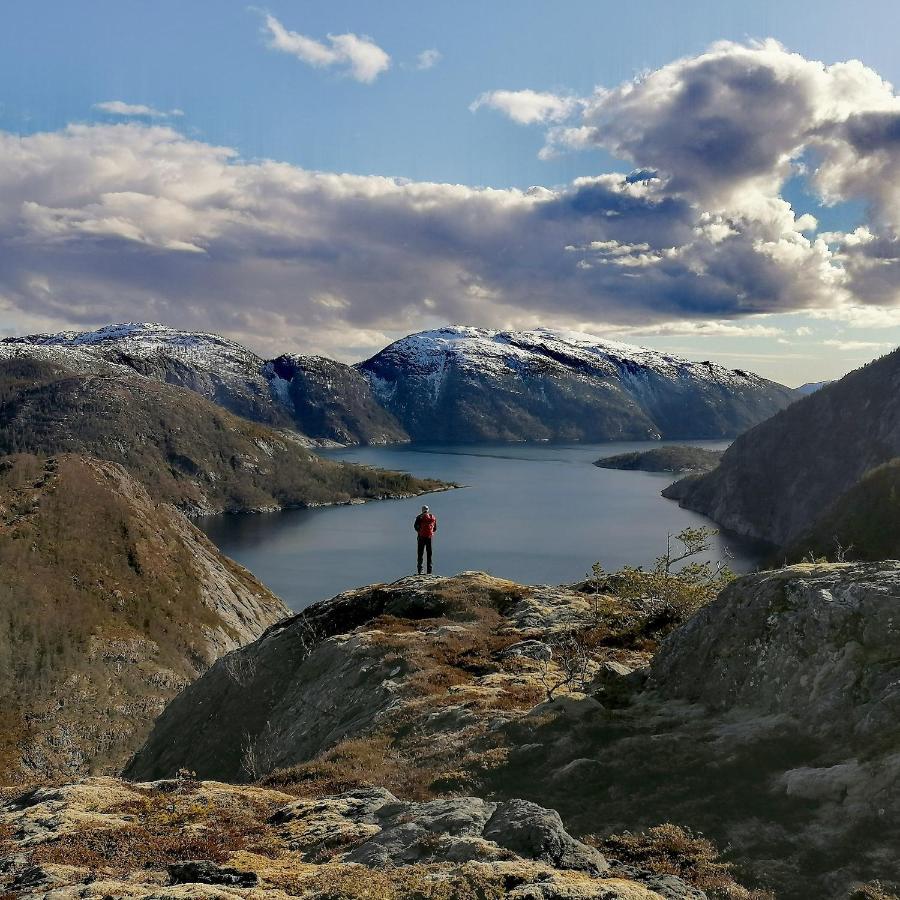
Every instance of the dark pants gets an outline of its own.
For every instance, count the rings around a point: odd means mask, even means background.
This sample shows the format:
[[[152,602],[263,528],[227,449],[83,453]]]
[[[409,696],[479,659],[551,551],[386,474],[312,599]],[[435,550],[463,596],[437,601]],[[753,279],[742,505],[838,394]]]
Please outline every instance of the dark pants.
[[[421,574],[423,558],[423,551],[426,555],[427,561],[427,571],[430,575],[432,571],[432,538],[419,536],[417,544],[417,570]]]

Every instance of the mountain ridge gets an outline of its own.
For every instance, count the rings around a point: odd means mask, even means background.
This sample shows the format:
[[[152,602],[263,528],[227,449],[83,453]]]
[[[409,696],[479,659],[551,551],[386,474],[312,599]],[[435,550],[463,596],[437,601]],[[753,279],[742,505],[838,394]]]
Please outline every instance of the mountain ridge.
[[[803,555],[797,541],[809,533],[815,535],[820,521],[824,528],[837,503],[874,470],[900,457],[900,350],[896,350],[805,397],[739,437],[725,452],[718,468],[704,475],[690,476],[670,486],[662,493],[685,507],[707,516],[732,531]],[[866,552],[858,528],[832,533],[845,546],[855,542],[857,552]],[[809,549],[821,549],[823,534],[811,537]],[[855,518],[845,509],[838,518],[846,524]]]
[[[277,428],[292,427],[313,441],[345,443],[389,443],[407,441],[586,440],[730,437],[788,404],[797,396],[792,390],[740,369],[728,369],[709,362],[697,363],[669,354],[565,330],[496,331],[465,326],[450,326],[409,335],[354,366],[326,358],[289,353],[267,360],[235,342],[210,333],[181,331],[153,323],[126,323],[84,332],[71,331],[2,339],[0,357],[29,346],[86,365],[95,356],[155,379],[188,388],[240,415]],[[408,386],[398,391],[398,379]]]

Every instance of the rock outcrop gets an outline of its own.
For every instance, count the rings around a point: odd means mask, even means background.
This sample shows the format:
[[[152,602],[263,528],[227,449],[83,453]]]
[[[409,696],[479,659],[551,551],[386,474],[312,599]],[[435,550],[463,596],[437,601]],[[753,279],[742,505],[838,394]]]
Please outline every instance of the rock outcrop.
[[[871,471],[900,457],[900,349],[809,395],[739,437],[724,454],[720,466],[708,474],[689,477],[670,486],[663,495],[677,500],[682,506],[703,513],[730,530],[784,548],[793,548],[795,559],[806,553],[797,544],[807,533],[821,534],[827,526],[827,519],[843,497]],[[844,548],[853,543],[858,558],[877,558],[874,545],[865,528],[845,519],[843,528],[828,535],[829,551],[835,551],[835,538]],[[900,510],[895,499],[893,509]]]
[[[57,788],[40,789],[0,803],[0,883],[14,896],[59,900],[176,900],[180,898],[223,898],[339,900],[434,898],[469,900],[704,900],[706,895],[677,878],[659,876],[609,861],[596,849],[569,836],[556,813],[525,801],[488,802],[467,796],[421,803],[403,802],[381,788],[362,789],[313,801],[300,799],[272,790],[187,780],[128,785],[114,779],[96,778]]]
[[[338,595],[272,627],[255,643],[227,656],[174,700],[155,724],[151,738],[126,768],[127,777],[143,780],[169,776],[186,766],[207,779],[252,780],[312,762],[330,751],[338,757],[321,771],[309,771],[302,777],[332,785],[340,782],[346,754],[364,750],[351,742],[361,738],[392,744],[397,733],[406,737],[383,752],[381,782],[395,777],[421,783],[423,792],[435,779],[464,780],[466,767],[491,752],[490,731],[533,708],[564,675],[552,655],[551,643],[572,629],[601,623],[612,631],[630,628],[635,611],[623,605],[604,613],[587,596],[572,589],[524,586],[475,572],[452,577],[415,576]],[[646,651],[612,647],[597,649],[597,661],[590,660],[582,678],[558,686],[561,693],[580,688],[606,658],[635,667],[647,661]],[[529,639],[543,648],[544,653],[521,653],[516,650]],[[405,767],[405,757],[417,758],[417,766]]]
[[[339,596],[271,629],[260,640],[222,660],[171,704],[127,772],[140,779],[169,775],[194,761],[202,776],[253,779],[314,798],[370,784],[382,784],[398,796],[430,799],[471,792],[498,803],[516,798],[558,810],[573,835],[643,832],[667,821],[686,826],[730,847],[728,858],[781,898],[844,898],[855,882],[900,880],[896,856],[900,802],[892,786],[900,775],[900,726],[896,725],[900,677],[900,563],[799,566],[740,578],[657,648],[659,612],[649,599],[637,603],[568,588],[524,587],[473,572],[452,578],[412,578]],[[228,672],[228,666],[251,674],[243,683]]]
[[[571,699],[508,725],[511,750],[506,762],[487,776],[488,790],[521,795],[559,809],[567,825],[577,833],[590,826],[592,808],[602,809],[609,830],[641,829],[661,820],[675,821],[710,835],[781,898],[846,898],[852,885],[876,878],[889,885],[900,880],[900,865],[893,849],[900,838],[900,796],[894,788],[900,775],[900,726],[897,718],[900,630],[900,562],[878,564],[806,565],[741,578],[666,640],[652,662],[647,687],[619,708],[600,708],[594,699]]]
[[[157,503],[121,466],[87,457],[66,455],[44,459],[27,456],[5,457],[0,465],[0,690],[0,780],[67,777],[88,771],[115,771],[144,740],[154,717],[180,689],[224,654],[256,638],[265,628],[288,614],[287,608],[248,572],[222,555],[175,507]]]

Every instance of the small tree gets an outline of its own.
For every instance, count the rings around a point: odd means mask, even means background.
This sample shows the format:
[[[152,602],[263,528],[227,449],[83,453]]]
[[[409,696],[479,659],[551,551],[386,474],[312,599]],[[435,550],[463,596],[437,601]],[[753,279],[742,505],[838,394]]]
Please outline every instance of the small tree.
[[[668,534],[665,553],[657,558],[651,570],[640,567],[626,566],[617,573],[607,576],[598,563],[592,568],[594,585],[608,584],[614,593],[623,599],[636,601],[646,599],[658,600],[662,606],[661,613],[675,623],[682,621],[713,599],[735,576],[727,565],[709,560],[695,561],[695,557],[711,550],[711,539],[719,532],[704,526],[699,528],[689,527],[674,535]]]
[[[548,654],[540,659],[539,677],[544,688],[547,701],[553,701],[556,691],[564,687],[570,690],[584,690],[590,680],[594,647],[585,629],[572,629],[556,635],[548,641]]]

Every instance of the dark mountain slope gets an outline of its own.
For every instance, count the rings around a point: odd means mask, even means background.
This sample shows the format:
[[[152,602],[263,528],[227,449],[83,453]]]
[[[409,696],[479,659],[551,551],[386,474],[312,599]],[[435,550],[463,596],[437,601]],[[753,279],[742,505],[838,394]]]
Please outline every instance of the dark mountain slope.
[[[497,332],[474,328],[450,327],[409,336],[396,342],[359,366],[380,402],[392,412],[415,441],[576,440],[715,438],[732,436],[778,411],[796,398],[792,390],[739,370],[728,370],[710,363],[695,363],[666,354],[583,335],[542,330],[527,332]]]
[[[869,471],[900,456],[900,351],[896,351],[807,396],[738,438],[725,453],[719,467],[706,475],[684,479],[663,492],[686,507],[701,512],[730,530],[781,546],[790,545],[808,530]]]
[[[170,505],[155,503],[141,485],[117,465],[87,457],[67,455],[42,459],[18,454],[0,460],[0,697],[0,782],[116,770],[142,741],[163,705],[221,655],[255,638],[268,626],[289,613],[285,606],[249,573],[225,557],[181,514]]]
[[[796,539],[782,556],[789,560],[798,560],[807,556],[833,558],[839,553],[850,559],[876,560],[900,559],[900,457],[890,462],[872,469],[863,476],[861,480],[840,497],[815,523],[809,530]]]
[[[293,422],[300,431],[307,435],[344,444],[382,444],[408,441],[408,436],[395,417],[376,402],[367,380],[353,367],[324,357],[283,355],[267,364],[264,371],[269,380],[273,395],[293,411]]]
[[[116,366],[86,374],[71,371],[55,363],[22,356],[0,361],[0,453],[53,454],[63,452],[87,453],[119,463],[146,485],[156,499],[170,501],[192,514],[339,503],[362,499],[416,494],[439,486],[407,476],[318,458],[288,435],[239,418],[193,392],[131,373]]]

